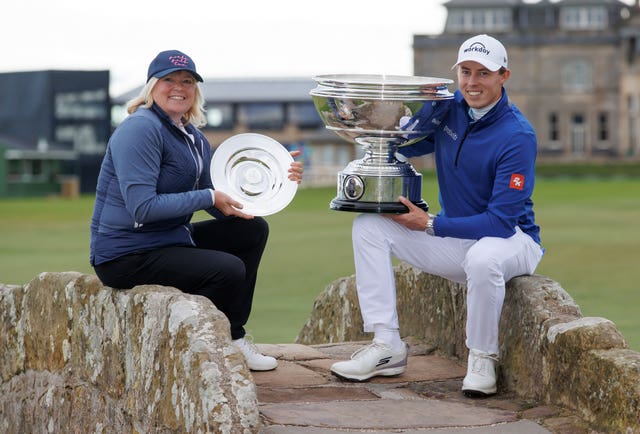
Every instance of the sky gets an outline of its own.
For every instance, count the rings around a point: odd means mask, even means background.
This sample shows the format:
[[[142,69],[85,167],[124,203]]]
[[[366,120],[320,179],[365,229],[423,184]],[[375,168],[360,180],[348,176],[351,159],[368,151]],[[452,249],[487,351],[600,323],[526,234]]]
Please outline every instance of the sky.
[[[191,56],[203,78],[259,77],[308,77],[327,73],[413,74],[413,58],[412,43],[414,34],[440,34],[446,17],[445,0],[407,0],[385,1],[359,0],[194,0],[186,2],[162,0],[20,0],[3,3],[0,39],[3,53],[0,62],[0,72],[28,71],[56,69],[85,70],[110,70],[111,95],[116,96],[144,83],[148,65],[158,52],[176,48]]]

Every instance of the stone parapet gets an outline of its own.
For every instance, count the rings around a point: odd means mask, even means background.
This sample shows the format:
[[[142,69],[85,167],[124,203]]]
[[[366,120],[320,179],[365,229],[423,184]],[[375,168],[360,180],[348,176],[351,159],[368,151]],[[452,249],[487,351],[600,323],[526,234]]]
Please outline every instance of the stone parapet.
[[[0,395],[0,432],[8,434],[31,432],[91,432],[110,433],[133,432],[195,432],[259,432],[259,418],[255,385],[242,355],[231,343],[228,319],[206,298],[184,294],[176,289],[152,285],[139,286],[131,290],[116,290],[106,287],[94,276],[69,272],[65,273],[42,273],[24,286],[0,284]]]
[[[574,411],[595,428],[610,432],[640,432],[640,353],[629,350],[623,337],[612,322],[603,318],[585,318],[571,296],[556,282],[544,276],[535,275],[517,277],[508,282],[504,307],[500,325],[501,359],[499,367],[499,387],[504,391],[512,391],[522,398],[565,407]],[[424,273],[404,263],[396,267],[397,303],[401,334],[429,342],[441,353],[466,361],[467,351],[465,344],[466,286]],[[316,300],[309,319],[295,341],[307,345],[364,340],[372,337],[362,332],[362,321],[356,294],[355,277],[351,276],[334,281]]]

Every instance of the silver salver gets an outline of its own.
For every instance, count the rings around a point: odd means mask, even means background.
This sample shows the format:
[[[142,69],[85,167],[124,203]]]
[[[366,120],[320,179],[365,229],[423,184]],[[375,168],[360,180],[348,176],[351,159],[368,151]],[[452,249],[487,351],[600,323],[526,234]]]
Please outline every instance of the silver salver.
[[[398,201],[398,197],[402,195],[424,210],[428,211],[428,205],[422,198],[422,177],[411,164],[397,155],[398,148],[409,145],[423,139],[435,129],[446,112],[453,97],[447,87],[453,80],[429,77],[347,74],[343,75],[321,75],[314,77],[317,87],[310,92],[316,108],[326,127],[345,140],[363,147],[365,157],[350,162],[337,176],[337,196],[330,203],[331,210],[382,213],[403,213],[409,210]]]

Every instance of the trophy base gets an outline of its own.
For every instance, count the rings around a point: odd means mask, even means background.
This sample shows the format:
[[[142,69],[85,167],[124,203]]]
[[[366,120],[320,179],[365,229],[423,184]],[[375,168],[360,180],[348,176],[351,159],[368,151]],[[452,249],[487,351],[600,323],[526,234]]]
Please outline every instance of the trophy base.
[[[345,211],[365,213],[376,213],[397,214],[408,213],[408,208],[400,202],[363,202],[346,200],[335,198],[330,203],[330,209],[340,211]],[[429,210],[429,205],[423,200],[412,203],[426,212]]]
[[[381,166],[372,166],[361,164],[363,160],[355,160],[346,169],[338,174],[337,196],[330,202],[330,208],[334,210],[367,213],[377,213],[400,214],[409,212],[408,208],[397,200],[399,196],[404,196],[414,204],[426,212],[429,208],[427,204],[421,197],[422,176],[414,170],[410,164],[398,162]]]

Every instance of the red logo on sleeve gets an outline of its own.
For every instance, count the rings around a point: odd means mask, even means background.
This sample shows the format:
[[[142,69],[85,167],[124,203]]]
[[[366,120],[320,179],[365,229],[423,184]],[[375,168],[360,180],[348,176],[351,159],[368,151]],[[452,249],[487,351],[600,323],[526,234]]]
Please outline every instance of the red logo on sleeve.
[[[511,175],[511,178],[509,187],[513,189],[522,190],[523,190],[524,186],[524,175],[514,173],[514,174]]]

